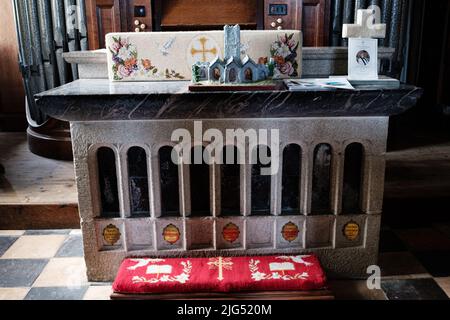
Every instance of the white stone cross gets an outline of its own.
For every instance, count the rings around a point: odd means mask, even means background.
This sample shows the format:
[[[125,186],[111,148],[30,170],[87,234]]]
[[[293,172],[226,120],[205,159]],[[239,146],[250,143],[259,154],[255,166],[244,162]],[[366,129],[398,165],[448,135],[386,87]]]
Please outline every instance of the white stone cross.
[[[386,24],[376,23],[376,14],[375,10],[369,9],[359,9],[357,12],[357,19],[356,24],[343,24],[343,38],[385,38],[386,34]]]

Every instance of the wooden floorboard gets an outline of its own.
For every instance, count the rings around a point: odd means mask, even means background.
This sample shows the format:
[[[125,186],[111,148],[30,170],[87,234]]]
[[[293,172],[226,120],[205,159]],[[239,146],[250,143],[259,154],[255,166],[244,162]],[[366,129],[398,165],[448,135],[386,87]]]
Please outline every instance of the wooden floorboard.
[[[72,161],[60,161],[48,159],[32,154],[28,149],[28,147],[25,133],[0,133],[0,162],[4,167],[6,172],[0,179],[0,205],[4,204],[13,205],[25,205],[29,204],[38,205],[77,205],[77,193],[74,175],[74,167]]]
[[[26,133],[0,133],[0,162],[5,169],[5,174],[0,176],[0,229],[53,229],[80,228],[77,201],[77,193],[74,175],[74,167],[72,161],[60,161],[48,159],[32,154],[28,149]]]
[[[406,148],[398,151],[388,152],[386,156],[387,163],[386,168],[385,198],[390,199],[397,199],[418,198],[422,199],[433,198],[450,198],[450,142],[445,143],[435,144]]]
[[[78,207],[76,204],[66,205],[42,205],[38,204],[4,205],[0,204],[0,230],[22,230],[45,229],[80,229],[80,220],[78,212]]]

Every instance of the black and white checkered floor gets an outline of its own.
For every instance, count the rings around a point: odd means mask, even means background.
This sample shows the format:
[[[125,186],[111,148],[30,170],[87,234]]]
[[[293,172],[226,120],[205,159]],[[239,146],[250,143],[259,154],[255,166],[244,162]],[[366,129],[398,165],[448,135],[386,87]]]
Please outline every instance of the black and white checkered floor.
[[[111,283],[89,283],[86,278],[81,235],[80,230],[52,230],[30,231],[0,231],[0,300],[11,299],[15,300],[30,299],[34,300],[55,299],[69,300],[74,299],[109,299]],[[331,281],[330,285],[337,299],[404,300],[416,299],[425,300],[446,299],[450,298],[450,224],[438,224],[431,227],[404,229],[392,229],[384,227],[381,234],[380,255],[380,265],[382,272],[382,290],[368,290],[365,281]]]
[[[0,300],[8,299],[19,300],[24,299],[39,300],[52,299],[50,300],[108,299],[111,292],[111,283],[87,283],[85,264],[83,256],[82,241],[80,230],[46,230],[44,231],[0,231]]]

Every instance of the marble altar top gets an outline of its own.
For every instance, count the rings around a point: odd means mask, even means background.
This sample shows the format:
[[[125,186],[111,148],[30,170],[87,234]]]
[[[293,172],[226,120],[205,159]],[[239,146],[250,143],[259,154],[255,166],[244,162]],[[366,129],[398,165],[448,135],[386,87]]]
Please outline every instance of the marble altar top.
[[[390,116],[402,113],[414,106],[422,93],[422,89],[403,84],[397,89],[368,86],[357,87],[355,91],[340,90],[295,92],[284,90],[275,91],[207,92],[190,92],[188,89],[189,81],[159,82],[111,82],[106,79],[81,79],[36,95],[37,104],[43,112],[57,119],[68,121],[128,120],[161,119],[213,119],[236,118],[279,118],[302,117],[342,117],[365,116]]]

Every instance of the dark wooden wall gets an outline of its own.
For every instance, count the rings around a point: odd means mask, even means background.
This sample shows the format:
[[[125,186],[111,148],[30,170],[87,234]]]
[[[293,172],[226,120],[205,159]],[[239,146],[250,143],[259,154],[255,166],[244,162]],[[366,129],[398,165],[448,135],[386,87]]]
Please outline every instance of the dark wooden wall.
[[[328,46],[330,15],[330,0],[302,0],[302,28],[304,40],[303,45],[307,47]]]
[[[19,69],[18,60],[18,49],[12,4],[12,1],[0,1],[0,19],[1,23],[0,30],[0,117],[0,131],[18,131],[25,130],[27,123],[25,115],[25,97],[21,74]]]
[[[87,13],[89,45],[91,49],[104,48],[104,36],[109,32],[133,32],[137,28],[141,31],[167,31],[221,29],[224,24],[239,23],[243,29],[276,29],[279,25],[286,29],[293,29],[302,30],[304,34],[304,46],[328,46],[330,11],[330,0],[211,0],[207,1],[199,0],[87,0],[86,7]],[[281,3],[288,4],[288,15],[280,17],[268,15],[269,3]],[[145,7],[147,17],[135,17],[134,12],[134,7],[139,5]],[[281,25],[275,21],[279,18],[283,19]],[[143,24],[143,28],[139,27]]]

